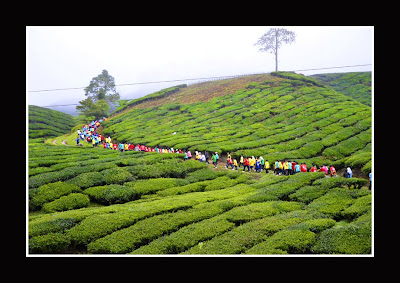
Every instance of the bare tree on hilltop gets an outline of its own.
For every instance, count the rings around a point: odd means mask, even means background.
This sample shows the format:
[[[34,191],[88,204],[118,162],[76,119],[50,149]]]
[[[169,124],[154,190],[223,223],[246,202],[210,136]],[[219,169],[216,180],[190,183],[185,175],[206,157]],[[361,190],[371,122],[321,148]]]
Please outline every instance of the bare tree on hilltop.
[[[262,47],[258,48],[260,52],[267,52],[275,54],[275,62],[276,66],[275,71],[278,71],[278,50],[282,45],[283,43],[287,44],[288,43],[290,44],[295,41],[296,34],[294,32],[281,28],[270,28],[266,33],[262,35],[254,45],[258,45]]]

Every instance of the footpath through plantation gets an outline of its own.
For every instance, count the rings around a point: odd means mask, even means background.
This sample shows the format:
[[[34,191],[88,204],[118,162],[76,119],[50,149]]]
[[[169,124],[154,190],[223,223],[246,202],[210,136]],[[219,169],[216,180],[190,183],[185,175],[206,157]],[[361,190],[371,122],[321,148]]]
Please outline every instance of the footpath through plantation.
[[[29,211],[28,234],[29,254],[182,254],[371,254],[372,195],[366,178],[331,177],[323,172],[301,172],[290,175],[274,174],[274,160],[296,160],[298,164],[333,165],[339,170],[352,166],[357,172],[370,172],[371,126],[370,107],[297,75],[288,74],[296,79],[283,76],[269,76],[257,82],[247,82],[245,87],[240,86],[234,93],[186,104],[154,104],[174,96],[179,98],[181,87],[150,95],[151,99],[141,98],[141,103],[133,102],[105,121],[81,126],[78,141],[86,146],[76,146],[77,130],[75,126],[67,145],[54,145],[39,139],[29,139]],[[185,160],[185,151],[218,152],[225,157],[229,151],[234,159],[243,156],[263,156],[272,166],[268,173],[247,173],[225,169],[225,161],[218,168],[194,158]],[[109,137],[119,141],[120,150],[104,149],[118,143],[109,141]],[[148,150],[134,149],[138,144],[146,144]],[[219,140],[213,131],[231,138]],[[171,151],[173,147],[174,153],[160,155],[160,149]],[[242,119],[248,127],[241,128]],[[142,103],[153,104],[147,108]]]

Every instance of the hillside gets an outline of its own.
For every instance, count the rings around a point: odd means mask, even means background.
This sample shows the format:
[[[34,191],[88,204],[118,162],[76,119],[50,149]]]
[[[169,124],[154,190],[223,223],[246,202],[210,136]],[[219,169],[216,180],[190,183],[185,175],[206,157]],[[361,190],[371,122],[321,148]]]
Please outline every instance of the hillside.
[[[68,133],[71,129],[76,123],[75,119],[70,115],[54,110],[49,109],[33,105],[28,105],[29,125],[29,138],[43,138],[56,137],[63,134]]]
[[[229,152],[236,156],[242,154],[246,156],[262,156],[270,162],[280,159],[288,159],[306,163],[309,167],[313,161],[319,166],[333,164],[339,169],[349,166],[361,169],[365,175],[371,171],[371,108],[356,101],[311,78],[291,73],[275,72],[271,74],[258,75],[256,81],[251,76],[210,82],[180,88],[162,98],[153,97],[150,101],[143,97],[144,103],[135,103],[133,107],[127,107],[120,113],[103,123],[103,132],[122,142],[138,143],[150,146],[168,147],[224,153]]]
[[[27,201],[29,213],[27,245],[29,254],[123,254],[136,255],[159,254],[194,255],[232,254],[243,255],[339,254],[368,255],[373,254],[372,217],[373,196],[366,179],[358,178],[330,177],[321,172],[301,172],[290,176],[276,175],[271,171],[259,173],[227,169],[222,164],[218,167],[191,159],[184,161],[184,154],[111,150],[85,144],[77,147],[74,142],[76,131],[63,137],[69,145],[47,144],[38,139],[29,139]],[[300,162],[335,165],[337,169],[351,166],[353,170],[368,173],[371,169],[371,108],[311,78],[292,73],[275,72],[270,75],[251,76],[168,88],[133,101],[117,110],[111,118],[101,123],[98,131],[111,136],[115,141],[197,150],[218,151],[223,158],[229,150],[237,158],[240,154],[262,156],[272,164],[277,159],[288,159]]]
[[[371,254],[371,192],[364,186],[367,180],[354,178],[324,178],[324,173],[299,173],[292,176],[277,176],[272,173],[245,173],[229,170],[215,170],[209,165],[193,160],[183,161],[183,154],[162,154],[130,151],[122,153],[116,150],[30,143],[29,151],[29,254],[182,254],[359,254]]]
[[[338,92],[348,96],[368,106],[371,106],[371,94],[372,90],[371,87],[372,83],[371,72],[352,72],[348,73],[336,73],[320,74],[309,76],[319,81],[323,84],[331,87]]]

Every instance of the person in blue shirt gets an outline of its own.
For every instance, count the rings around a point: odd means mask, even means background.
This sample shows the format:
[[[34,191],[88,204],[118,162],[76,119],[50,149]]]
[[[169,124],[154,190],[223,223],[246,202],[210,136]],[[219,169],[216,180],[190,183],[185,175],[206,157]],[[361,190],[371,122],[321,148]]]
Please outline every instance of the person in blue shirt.
[[[260,173],[261,171],[261,163],[259,159],[257,159],[255,165],[255,172],[256,172]]]
[[[295,173],[301,172],[300,171],[300,165],[297,163],[296,162],[295,169]]]
[[[78,146],[79,145],[79,141],[80,139],[79,134],[76,140]]]
[[[121,152],[123,152],[124,148],[124,144],[120,143],[119,143],[118,147]]]

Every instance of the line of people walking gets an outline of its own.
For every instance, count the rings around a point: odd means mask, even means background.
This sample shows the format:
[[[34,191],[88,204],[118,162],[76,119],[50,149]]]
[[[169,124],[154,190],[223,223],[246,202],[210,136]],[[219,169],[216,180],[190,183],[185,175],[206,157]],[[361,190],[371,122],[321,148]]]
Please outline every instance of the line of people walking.
[[[287,176],[302,172],[324,172],[326,176],[337,177],[336,168],[332,165],[328,166],[324,164],[318,169],[314,162],[312,163],[312,167],[308,170],[306,163],[299,163],[295,161],[285,160],[277,160],[271,165],[268,160],[264,160],[262,156],[255,158],[254,156],[248,157],[241,155],[238,162],[236,158],[232,158],[232,156],[228,151],[225,167],[227,169],[238,170],[243,166],[242,172],[253,172],[260,173],[263,171],[268,174],[272,169],[275,175],[282,175]],[[168,153],[185,153],[184,160],[192,159],[193,156],[195,160],[209,164],[210,154],[208,151],[202,152],[197,151],[192,155],[191,151],[164,147],[148,147],[144,145],[129,143],[121,143],[113,142],[110,136],[105,137],[95,132],[97,129],[106,118],[96,120],[83,126],[81,130],[78,130],[77,145],[79,145],[80,140],[84,140],[96,147],[100,144],[106,149],[125,151],[133,151]],[[211,157],[215,169],[218,166],[219,156],[218,152],[214,152]],[[344,172],[343,176],[347,178],[351,178],[353,173],[350,167],[347,167]]]

